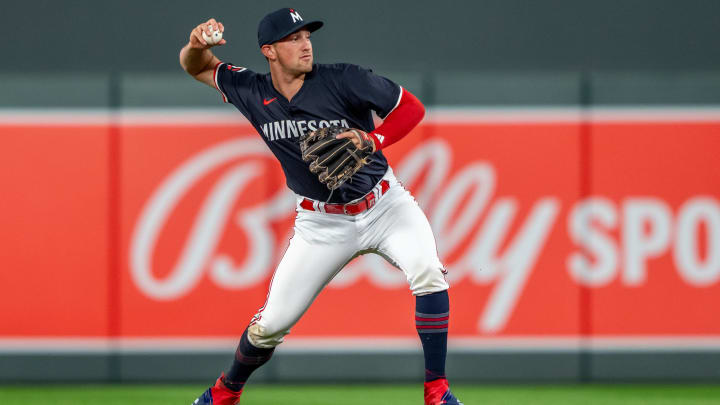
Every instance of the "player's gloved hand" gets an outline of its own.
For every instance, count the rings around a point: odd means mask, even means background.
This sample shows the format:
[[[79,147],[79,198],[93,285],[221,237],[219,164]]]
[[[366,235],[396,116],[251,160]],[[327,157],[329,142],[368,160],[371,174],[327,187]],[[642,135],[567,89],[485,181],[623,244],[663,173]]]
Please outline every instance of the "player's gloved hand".
[[[370,162],[374,149],[372,140],[363,137],[363,131],[356,129],[349,129],[334,125],[329,127],[324,127],[306,134],[300,138],[300,147],[303,160],[310,163],[309,170],[317,175],[320,182],[324,184],[331,190],[338,188],[364,166]]]
[[[367,150],[369,147],[372,154],[376,151],[376,147],[375,143],[368,134],[368,133],[359,129],[351,129],[336,136],[336,139],[351,139],[354,145],[359,149],[363,150]]]
[[[190,48],[201,49],[208,49],[215,46],[227,44],[226,39],[221,39],[217,44],[211,44],[204,40],[202,35],[203,31],[209,38],[211,36],[213,31],[217,31],[224,32],[224,27],[222,23],[218,22],[213,18],[211,18],[206,22],[198,25],[191,31],[189,41]]]

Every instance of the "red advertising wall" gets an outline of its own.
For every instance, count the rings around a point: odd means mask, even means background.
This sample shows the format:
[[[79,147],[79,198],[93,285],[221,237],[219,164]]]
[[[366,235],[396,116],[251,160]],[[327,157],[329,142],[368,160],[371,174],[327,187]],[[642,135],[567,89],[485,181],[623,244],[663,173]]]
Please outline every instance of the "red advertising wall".
[[[414,194],[432,223],[451,286],[451,335],[458,339],[529,338],[541,343],[544,339],[588,337],[619,337],[623,338],[674,337],[714,338],[720,335],[715,308],[720,307],[720,118],[632,117],[583,121],[571,116],[555,120],[464,114],[460,116],[435,114],[386,153],[396,174]],[[292,232],[295,204],[278,164],[250,125],[235,119],[216,120],[188,117],[176,120],[153,116],[110,122],[0,122],[0,191],[1,255],[0,338],[107,338],[184,338],[237,337],[265,299],[267,286]],[[340,273],[291,332],[296,337],[414,338],[413,302],[402,273],[374,255],[357,258]]]
[[[0,336],[98,336],[106,333],[108,320],[107,304],[108,288],[108,142],[109,130],[107,125],[41,125],[12,124],[0,125],[0,230]]]

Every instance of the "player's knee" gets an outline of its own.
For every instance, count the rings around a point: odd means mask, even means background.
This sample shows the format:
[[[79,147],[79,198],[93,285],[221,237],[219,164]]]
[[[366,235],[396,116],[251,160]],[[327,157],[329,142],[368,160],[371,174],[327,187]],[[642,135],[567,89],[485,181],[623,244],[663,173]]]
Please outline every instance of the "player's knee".
[[[284,329],[273,329],[272,327],[264,326],[259,323],[253,323],[248,329],[248,338],[253,346],[260,348],[273,348],[283,342],[284,336],[288,334],[290,330]]]
[[[448,289],[448,284],[445,278],[445,271],[440,263],[426,263],[418,263],[409,278],[410,288],[414,295],[418,295],[441,291]]]

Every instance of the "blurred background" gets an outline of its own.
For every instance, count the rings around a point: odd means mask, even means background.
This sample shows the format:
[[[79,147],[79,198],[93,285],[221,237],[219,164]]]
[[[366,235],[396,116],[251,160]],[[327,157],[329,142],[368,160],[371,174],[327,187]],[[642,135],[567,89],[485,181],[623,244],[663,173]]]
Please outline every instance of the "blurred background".
[[[414,193],[433,225],[440,253],[450,273],[452,316],[448,376],[462,382],[720,381],[720,371],[720,97],[720,2],[709,0],[563,1],[382,1],[210,2],[129,0],[124,2],[58,1],[4,3],[0,21],[10,35],[0,42],[0,233],[0,382],[57,381],[212,381],[228,363],[241,332],[264,300],[273,270],[291,234],[294,205],[278,166],[246,120],[215,91],[189,78],[178,65],[178,54],[193,27],[213,16],[224,24],[227,45],[213,50],[221,60],[264,73],[268,67],[257,46],[257,22],[267,13],[281,7],[295,7],[305,19],[321,19],[327,24],[312,36],[316,63],[350,62],[368,67],[414,92],[429,109],[423,124],[386,152],[397,175]],[[422,378],[422,356],[412,322],[413,303],[402,274],[375,257],[363,257],[351,263],[321,295],[268,365],[252,377],[256,381],[415,381]]]

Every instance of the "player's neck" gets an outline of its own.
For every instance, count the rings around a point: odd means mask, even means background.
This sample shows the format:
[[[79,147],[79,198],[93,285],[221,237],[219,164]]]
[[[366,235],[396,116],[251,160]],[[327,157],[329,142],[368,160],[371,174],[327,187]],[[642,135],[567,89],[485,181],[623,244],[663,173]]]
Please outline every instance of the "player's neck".
[[[296,95],[302,86],[305,79],[305,73],[296,73],[284,71],[283,69],[277,68],[273,69],[271,65],[271,76],[273,87],[289,101]]]

